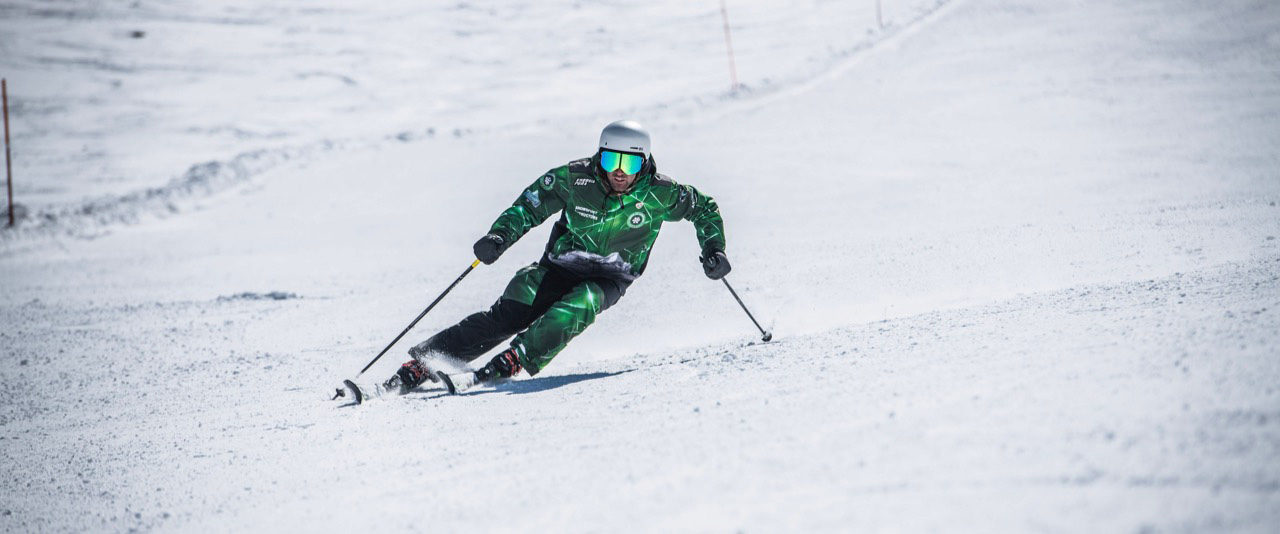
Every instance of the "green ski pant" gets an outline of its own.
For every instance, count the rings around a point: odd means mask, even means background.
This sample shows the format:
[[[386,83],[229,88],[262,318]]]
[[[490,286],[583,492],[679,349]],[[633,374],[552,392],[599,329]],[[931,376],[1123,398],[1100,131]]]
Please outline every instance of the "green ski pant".
[[[536,375],[574,338],[594,322],[598,314],[621,298],[630,282],[608,279],[581,279],[553,265],[533,264],[520,269],[508,284],[502,296],[489,310],[471,315],[458,324],[441,332],[410,350],[414,356],[434,351],[468,361],[474,360],[514,336],[509,345],[515,349],[523,367],[531,375]]]

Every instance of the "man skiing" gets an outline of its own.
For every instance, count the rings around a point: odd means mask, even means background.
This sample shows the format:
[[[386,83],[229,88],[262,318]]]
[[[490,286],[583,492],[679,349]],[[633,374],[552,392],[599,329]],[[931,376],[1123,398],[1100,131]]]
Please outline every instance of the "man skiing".
[[[596,155],[550,170],[522,192],[511,207],[502,212],[486,234],[472,247],[478,260],[491,265],[511,244],[552,215],[560,214],[540,261],[520,269],[490,309],[472,315],[408,350],[412,358],[384,385],[390,390],[410,391],[425,381],[443,382],[453,395],[481,383],[512,377],[523,370],[535,376],[574,338],[592,323],[597,315],[616,303],[635,279],[642,274],[663,221],[690,220],[694,224],[702,253],[700,257],[706,276],[717,281],[730,271],[721,215],[714,200],[693,187],[679,184],[656,171],[648,132],[637,122],[622,120],[610,124],[602,131]],[[440,354],[469,363],[514,336],[508,347],[476,371],[450,375],[429,370],[425,362]]]

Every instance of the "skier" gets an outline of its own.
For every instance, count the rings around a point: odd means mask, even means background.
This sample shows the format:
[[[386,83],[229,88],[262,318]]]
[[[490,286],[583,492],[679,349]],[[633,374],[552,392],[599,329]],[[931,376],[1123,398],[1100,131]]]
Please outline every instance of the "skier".
[[[478,384],[511,377],[523,370],[535,376],[576,336],[623,296],[631,283],[643,273],[663,222],[686,219],[693,222],[702,252],[700,258],[705,274],[715,281],[730,273],[721,215],[714,200],[691,186],[678,184],[656,170],[648,132],[636,121],[622,120],[610,124],[601,132],[597,154],[548,171],[520,194],[511,207],[502,212],[489,230],[472,248],[479,262],[493,264],[509,246],[552,215],[560,214],[540,261],[520,269],[491,308],[468,317],[408,350],[412,358],[384,385],[391,390],[410,391],[427,380],[444,383],[454,395]],[[476,371],[450,375],[431,371],[425,362],[442,355],[469,363],[514,336],[508,347]]]

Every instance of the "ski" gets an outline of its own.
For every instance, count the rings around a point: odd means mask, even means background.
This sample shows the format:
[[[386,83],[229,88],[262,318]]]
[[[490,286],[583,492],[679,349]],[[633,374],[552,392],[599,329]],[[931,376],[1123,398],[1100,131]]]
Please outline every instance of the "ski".
[[[348,393],[352,398],[356,404],[362,404],[366,401],[380,398],[391,391],[383,384],[358,384],[351,380],[344,380],[343,383],[346,388]],[[398,387],[395,392],[398,394]]]
[[[443,372],[436,372],[436,376],[440,382],[443,382],[450,395],[457,395],[473,387],[478,383],[475,373],[469,371],[453,375],[449,375]]]
[[[342,381],[345,389],[338,389],[333,399],[350,396],[356,404],[362,404],[366,401],[389,396],[399,396],[407,393],[402,382],[403,378],[399,372],[385,382],[379,383],[358,383],[350,379]],[[428,369],[424,364],[420,364],[421,368],[429,380],[423,379],[423,384],[418,384],[421,386],[428,382],[438,382],[439,378]]]

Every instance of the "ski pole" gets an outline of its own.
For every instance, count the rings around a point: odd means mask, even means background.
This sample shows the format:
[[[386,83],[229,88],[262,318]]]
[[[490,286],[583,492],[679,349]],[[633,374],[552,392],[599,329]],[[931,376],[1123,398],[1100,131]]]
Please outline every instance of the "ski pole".
[[[477,259],[441,294],[420,314],[389,344],[371,361],[357,374],[357,378],[365,372],[384,355],[402,338],[457,285],[475,268],[482,262]]]
[[[729,283],[727,278],[721,278],[727,288],[744,311],[755,325],[762,332],[762,341],[767,342],[771,341],[773,335],[769,332],[765,331],[755,319]]]

